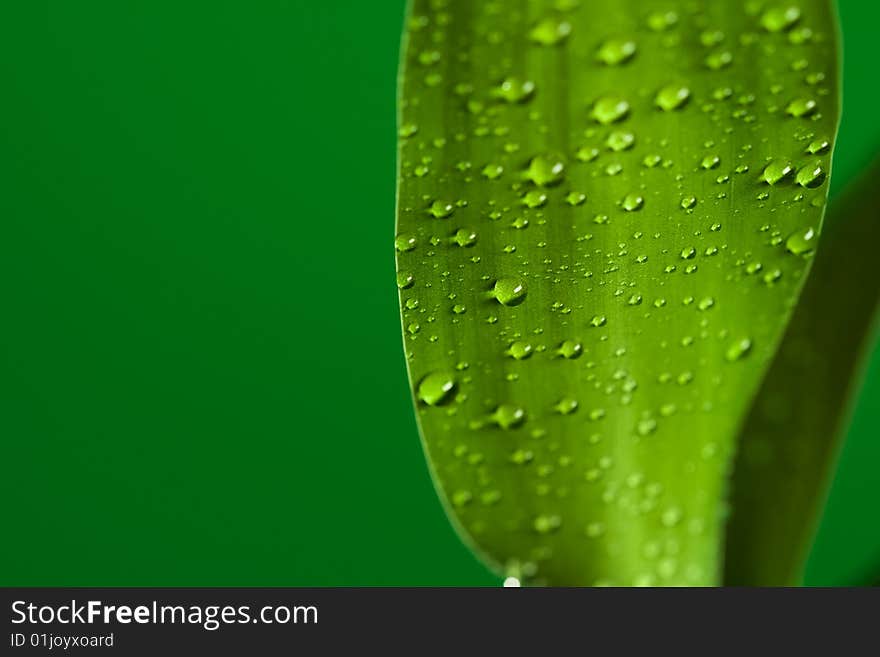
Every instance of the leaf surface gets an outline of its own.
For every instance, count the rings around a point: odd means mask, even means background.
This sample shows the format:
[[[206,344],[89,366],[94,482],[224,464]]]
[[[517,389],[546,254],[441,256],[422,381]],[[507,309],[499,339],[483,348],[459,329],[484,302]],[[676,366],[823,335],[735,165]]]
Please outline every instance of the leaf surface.
[[[733,477],[732,513],[727,536],[726,582],[732,585],[788,585],[800,583],[804,562],[813,539],[841,439],[848,425],[852,403],[860,385],[865,358],[876,336],[880,281],[876,271],[876,250],[880,240],[880,200],[875,190],[880,164],[876,164],[833,205],[811,273],[781,345],[744,427]]]
[[[397,235],[395,241],[405,348],[422,438],[441,497],[465,541],[497,572],[542,584],[585,585],[716,584],[721,578],[727,480],[738,430],[778,343],[807,271],[822,221],[838,113],[836,26],[829,0],[784,3],[605,0],[490,1],[416,0],[411,4],[402,63]]]

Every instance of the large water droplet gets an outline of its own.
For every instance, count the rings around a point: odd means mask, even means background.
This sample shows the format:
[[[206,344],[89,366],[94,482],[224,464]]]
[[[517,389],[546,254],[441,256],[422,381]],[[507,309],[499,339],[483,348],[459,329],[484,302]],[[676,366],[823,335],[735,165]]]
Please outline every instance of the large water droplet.
[[[415,235],[409,234],[399,234],[395,240],[395,247],[398,252],[408,252],[414,250],[417,245],[417,239]]]
[[[815,231],[811,226],[797,231],[788,237],[785,244],[787,250],[793,254],[798,255],[802,255],[810,252],[815,248],[817,235]]]
[[[556,154],[547,154],[534,157],[530,160],[528,168],[523,172],[523,177],[541,187],[551,186],[559,183],[564,179],[565,164],[563,158]]]
[[[628,115],[630,108],[629,103],[623,98],[616,96],[605,96],[596,100],[593,106],[591,113],[592,118],[604,125],[608,125],[624,119]]]
[[[770,162],[763,171],[762,176],[763,180],[770,185],[774,185],[782,180],[792,172],[792,166],[790,162],[786,160],[777,159]]]
[[[525,298],[527,291],[525,284],[520,279],[508,278],[502,278],[497,280],[492,290],[492,294],[497,301],[503,305],[508,306],[514,306],[520,304]]]
[[[810,188],[814,188],[820,186],[824,181],[826,177],[826,173],[820,161],[814,161],[804,166],[796,173],[796,182],[803,187]]]
[[[429,208],[430,214],[437,218],[448,218],[454,213],[455,205],[451,202],[443,200],[434,200]]]
[[[420,381],[417,391],[418,398],[423,402],[431,406],[439,406],[449,401],[456,386],[455,378],[451,373],[443,371],[439,371],[428,374]]]

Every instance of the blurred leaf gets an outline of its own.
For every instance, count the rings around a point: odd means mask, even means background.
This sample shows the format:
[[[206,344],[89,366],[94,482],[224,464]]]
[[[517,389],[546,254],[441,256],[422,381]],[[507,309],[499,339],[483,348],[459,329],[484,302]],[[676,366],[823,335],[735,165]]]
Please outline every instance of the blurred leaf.
[[[721,580],[726,480],[738,430],[778,343],[810,263],[822,219],[838,111],[836,27],[829,0],[759,7],[757,3],[629,0],[498,2],[415,0],[409,17],[401,91],[397,264],[405,345],[421,430],[432,471],[450,516],[469,545],[498,572],[547,584],[716,584]]]
[[[782,585],[798,583],[824,500],[841,439],[848,425],[854,399],[861,383],[866,356],[874,342],[880,286],[875,264],[880,237],[880,201],[875,188],[880,169],[879,161],[832,206],[814,265],[782,343],[743,430],[733,477],[732,512],[727,539],[725,580],[732,585]]]

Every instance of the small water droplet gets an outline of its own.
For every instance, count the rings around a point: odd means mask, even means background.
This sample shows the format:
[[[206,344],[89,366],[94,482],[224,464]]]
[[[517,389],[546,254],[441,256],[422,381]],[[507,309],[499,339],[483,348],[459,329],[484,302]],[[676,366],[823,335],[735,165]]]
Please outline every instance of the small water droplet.
[[[830,148],[830,142],[826,139],[819,139],[811,142],[807,148],[807,152],[814,155],[824,153]]]
[[[534,520],[533,524],[535,531],[541,534],[548,534],[558,530],[562,523],[560,516],[556,515],[539,515]]]
[[[618,152],[630,149],[635,143],[635,137],[633,133],[626,131],[617,130],[610,133],[605,143],[608,148],[613,151]]]
[[[688,87],[677,84],[670,84],[660,89],[655,98],[655,104],[664,111],[672,111],[683,107],[690,97],[690,91]]]
[[[437,218],[442,219],[450,217],[454,213],[455,205],[451,202],[443,200],[434,200],[429,208],[430,214]]]
[[[623,98],[616,96],[605,96],[596,100],[593,106],[591,113],[592,118],[604,125],[608,125],[624,119],[628,114],[630,110],[629,103]]]
[[[740,338],[732,343],[728,348],[725,354],[726,360],[730,362],[734,362],[743,358],[751,351],[752,343],[749,338]]]
[[[572,206],[578,206],[582,204],[586,201],[586,195],[580,192],[571,191],[565,198],[566,203]]]
[[[590,325],[597,328],[604,326],[607,322],[607,318],[603,315],[595,315],[591,320]]]
[[[682,209],[688,210],[694,208],[697,202],[696,197],[692,196],[687,196],[682,198],[681,205]]]
[[[561,43],[571,34],[571,26],[568,22],[562,21],[552,18],[545,18],[536,24],[529,33],[529,37],[534,43],[545,46],[553,46]]]
[[[535,83],[529,80],[524,80],[514,77],[508,77],[502,81],[500,85],[493,90],[493,96],[511,104],[528,102],[534,95],[535,91]]]
[[[540,190],[531,190],[524,195],[522,199],[523,204],[529,208],[533,209],[543,207],[547,202],[547,194]]]
[[[630,60],[635,54],[637,50],[637,46],[634,41],[627,39],[609,39],[602,43],[597,52],[597,59],[607,65],[612,66],[622,64]]]
[[[414,277],[412,273],[407,271],[402,271],[397,273],[397,284],[399,289],[408,289],[412,287],[414,283]]]
[[[568,415],[574,413],[578,407],[578,401],[569,397],[564,397],[554,406],[554,410],[558,413],[564,415]]]
[[[807,117],[813,114],[817,108],[817,102],[810,98],[798,98],[789,103],[786,108],[786,113],[796,118]]]
[[[502,429],[507,430],[515,428],[519,426],[525,421],[526,415],[524,410],[517,406],[506,404],[502,404],[496,408],[490,417],[491,421]]]

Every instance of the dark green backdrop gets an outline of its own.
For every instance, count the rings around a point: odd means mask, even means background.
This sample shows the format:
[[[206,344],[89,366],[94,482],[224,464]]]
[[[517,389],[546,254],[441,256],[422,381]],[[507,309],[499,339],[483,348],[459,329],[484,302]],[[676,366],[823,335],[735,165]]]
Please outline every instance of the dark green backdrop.
[[[38,0],[3,4],[0,13],[0,301],[0,495],[0,583],[27,585],[395,585],[496,583],[459,543],[436,500],[423,462],[410,404],[399,335],[392,253],[395,161],[395,79],[404,0],[198,2]],[[880,357],[875,356],[810,569],[812,583],[848,582],[880,555],[879,499]],[[839,145],[835,190],[856,173],[880,144],[874,65],[880,6],[863,0],[842,0],[846,49],[846,116]]]

